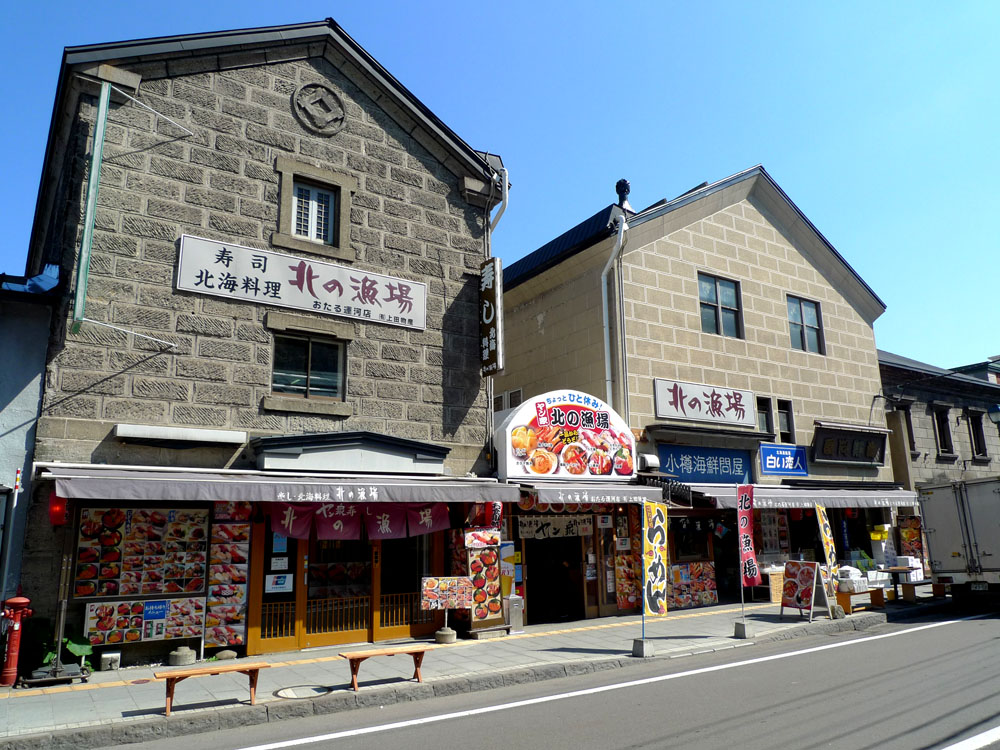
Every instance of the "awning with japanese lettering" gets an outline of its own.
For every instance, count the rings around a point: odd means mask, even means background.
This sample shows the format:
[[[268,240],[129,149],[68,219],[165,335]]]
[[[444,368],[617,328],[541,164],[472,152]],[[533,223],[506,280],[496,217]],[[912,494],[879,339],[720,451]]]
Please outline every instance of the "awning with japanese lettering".
[[[521,489],[536,494],[536,501],[542,503],[594,503],[598,504],[658,502],[662,501],[663,491],[662,487],[626,484],[592,483],[555,484],[540,482],[536,483],[520,482]]]
[[[517,502],[519,494],[518,486],[499,483],[495,480],[469,477],[296,475],[273,472],[203,472],[195,470],[166,471],[97,466],[82,468],[45,465],[40,468],[39,479],[54,480],[57,496],[79,500],[205,502],[228,501],[316,503],[344,502],[351,503]]]
[[[915,492],[899,489],[864,490],[855,488],[846,489],[817,489],[757,484],[753,485],[754,507],[758,509],[812,508],[815,504],[836,508],[870,508],[906,506],[917,505],[917,496]],[[737,508],[737,484],[725,484],[695,483],[690,486],[692,490],[714,498],[720,508]]]

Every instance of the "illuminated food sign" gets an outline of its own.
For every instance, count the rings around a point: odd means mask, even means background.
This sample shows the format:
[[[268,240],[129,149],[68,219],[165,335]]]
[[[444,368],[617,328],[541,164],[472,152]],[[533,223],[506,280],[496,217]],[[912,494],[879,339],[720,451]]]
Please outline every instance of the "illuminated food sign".
[[[501,479],[565,480],[596,480],[626,482],[635,476],[635,442],[627,423],[603,401],[587,394],[571,390],[549,392],[523,402],[498,428],[495,438],[498,455],[498,471]]]

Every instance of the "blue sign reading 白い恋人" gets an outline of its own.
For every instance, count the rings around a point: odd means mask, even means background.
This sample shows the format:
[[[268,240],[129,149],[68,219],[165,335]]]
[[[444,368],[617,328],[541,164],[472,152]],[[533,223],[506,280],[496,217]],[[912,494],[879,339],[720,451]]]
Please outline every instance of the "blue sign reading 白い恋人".
[[[751,482],[751,456],[749,451],[732,449],[669,445],[660,444],[658,448],[661,471],[675,476],[678,481],[686,483],[740,483],[747,484]]]
[[[783,445],[760,443],[760,451],[761,473],[765,475],[796,476],[808,476],[806,446]]]

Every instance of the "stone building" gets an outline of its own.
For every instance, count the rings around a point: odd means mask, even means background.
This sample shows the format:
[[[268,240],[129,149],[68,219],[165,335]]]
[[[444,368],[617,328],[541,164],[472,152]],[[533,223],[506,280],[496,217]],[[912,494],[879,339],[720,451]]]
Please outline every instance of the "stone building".
[[[724,536],[734,526],[737,485],[752,484],[763,527],[757,548],[765,565],[798,554],[819,554],[815,505],[827,507],[840,560],[871,553],[870,530],[889,520],[892,507],[912,504],[914,495],[894,482],[889,456],[873,323],[886,309],[880,298],[759,165],[637,212],[627,203],[628,184],[619,182],[619,203],[605,208],[505,269],[507,369],[496,382],[495,408],[505,408],[558,388],[573,388],[604,400],[625,417],[639,440],[637,461],[649,478],[689,484],[694,498],[671,499],[671,562],[692,564],[673,573],[676,584],[706,563],[716,566],[719,595],[737,595],[735,535]],[[682,585],[671,607],[699,603]]]
[[[1000,473],[1000,432],[989,416],[989,411],[1000,403],[1000,385],[986,378],[988,361],[980,365],[981,375],[967,374],[965,368],[945,369],[880,350],[879,361],[884,396],[888,407],[887,420],[893,429],[892,454],[894,476],[909,489],[918,489],[927,484],[995,477]]]
[[[43,614],[53,612],[62,553],[73,555],[71,618],[98,644],[163,639],[156,606],[138,635],[127,631],[105,641],[94,612],[107,600],[135,597],[138,604],[170,591],[208,596],[206,627],[233,625],[223,641],[252,648],[293,648],[414,633],[420,614],[413,609],[419,574],[444,573],[444,532],[365,540],[358,529],[318,541],[315,527],[279,542],[274,508],[313,514],[316,502],[347,499],[351,516],[377,512],[360,500],[435,511],[435,530],[462,523],[463,511],[456,502],[440,522],[437,501],[511,499],[496,483],[472,476],[489,473],[485,450],[491,417],[477,347],[480,264],[488,257],[490,209],[498,204],[504,173],[500,159],[472,149],[333,21],[66,48],[56,98],[30,247],[29,273],[50,262],[62,266],[63,290],[50,341],[36,451],[40,482],[24,544],[24,587]],[[179,517],[201,538],[216,521],[245,521],[254,533],[239,532],[233,576],[203,569],[216,549],[191,538],[169,545],[165,530],[141,525]],[[180,568],[129,565],[129,554],[188,546]],[[71,525],[54,529],[45,514],[50,491],[70,499]],[[212,614],[214,590],[205,580],[235,587]],[[292,585],[303,580],[308,558],[309,587]]]

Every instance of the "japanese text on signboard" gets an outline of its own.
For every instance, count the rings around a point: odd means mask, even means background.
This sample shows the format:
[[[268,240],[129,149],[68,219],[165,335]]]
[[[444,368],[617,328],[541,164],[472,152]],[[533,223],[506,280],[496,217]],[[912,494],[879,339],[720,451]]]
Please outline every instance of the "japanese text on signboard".
[[[755,401],[753,392],[671,380],[655,379],[654,384],[655,413],[657,417],[724,423],[738,425],[755,426]]]
[[[644,517],[643,544],[644,594],[645,615],[657,616],[667,614],[667,605],[668,593],[667,589],[669,564],[667,548],[667,505],[662,503],[647,503],[643,505]]]
[[[762,578],[757,562],[753,542],[753,485],[741,485],[737,487],[738,535],[742,582],[742,586],[757,586],[761,584]]]
[[[426,284],[319,261],[308,261],[297,257],[184,235],[181,242],[176,288],[192,292],[292,308],[360,320],[424,330],[426,319]]]

